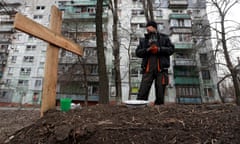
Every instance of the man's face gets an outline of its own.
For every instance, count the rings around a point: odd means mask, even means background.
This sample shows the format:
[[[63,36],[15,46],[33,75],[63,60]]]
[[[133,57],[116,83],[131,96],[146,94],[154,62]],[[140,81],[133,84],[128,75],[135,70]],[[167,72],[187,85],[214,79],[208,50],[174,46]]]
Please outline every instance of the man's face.
[[[153,26],[150,26],[146,27],[147,32],[150,33],[156,32],[156,28],[153,27]]]

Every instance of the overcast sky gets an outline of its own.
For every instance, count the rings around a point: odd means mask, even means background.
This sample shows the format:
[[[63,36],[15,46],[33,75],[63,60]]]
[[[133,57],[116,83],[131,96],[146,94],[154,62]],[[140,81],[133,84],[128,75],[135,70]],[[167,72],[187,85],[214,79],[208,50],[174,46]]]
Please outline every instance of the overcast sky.
[[[227,17],[228,21],[229,19],[231,20],[238,21],[236,22],[240,23],[240,4],[238,4],[233,7],[229,13],[229,15]],[[237,63],[237,57],[239,57],[240,55],[240,45],[239,47],[238,45],[237,50],[232,51],[232,53],[230,53],[231,59],[234,65],[238,64]],[[210,23],[216,21],[217,18],[216,15],[215,15],[208,13],[208,18],[210,22]],[[216,45],[216,41],[213,40],[213,47],[214,49]],[[240,26],[239,24],[239,29],[238,33],[234,34],[236,35],[240,35]],[[220,71],[223,72],[221,69],[218,69],[218,74],[221,74]],[[219,62],[223,62],[222,60],[224,59],[220,58],[219,57]],[[208,12],[212,10],[211,9],[210,10],[208,6],[207,9]],[[212,30],[212,37],[215,33],[214,30],[213,32]],[[228,25],[230,26],[234,24],[232,24],[232,23]],[[229,43],[228,46],[231,46]],[[212,26],[214,26],[213,24]]]

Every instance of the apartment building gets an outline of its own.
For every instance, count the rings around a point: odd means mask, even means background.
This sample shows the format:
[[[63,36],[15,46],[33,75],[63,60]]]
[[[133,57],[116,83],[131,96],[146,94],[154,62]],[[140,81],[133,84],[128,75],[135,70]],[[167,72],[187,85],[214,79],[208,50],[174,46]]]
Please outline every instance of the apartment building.
[[[18,9],[21,4],[17,2],[13,1],[12,3],[7,3],[3,1],[0,1],[0,43],[0,88],[1,86],[0,93],[0,101],[4,102],[8,102],[11,101],[11,94],[7,93],[7,90],[5,86],[5,82],[3,77],[4,71],[6,71],[7,68],[6,68],[9,52],[9,50],[11,47],[12,40],[14,39],[13,32],[14,34],[13,24],[14,20],[14,16]]]
[[[97,103],[99,98],[99,85],[100,85],[98,73],[97,49],[96,42],[96,27],[95,22],[96,10],[96,6],[97,0],[58,0],[57,4],[59,8],[63,13],[63,19],[62,34],[66,37],[71,39],[80,45],[84,47],[84,53],[83,57],[79,57],[71,53],[62,50],[60,53],[59,72],[59,77],[57,93],[57,98],[66,97],[70,97],[74,101],[84,101],[87,99],[89,103]],[[106,42],[107,36],[108,9],[107,3],[104,3],[103,22],[104,38]]]
[[[217,81],[217,75],[215,66],[213,60],[212,47],[211,42],[208,38],[210,37],[210,30],[206,27],[209,23],[207,18],[206,7],[206,2],[202,0],[153,0],[153,11],[155,20],[158,24],[159,31],[169,35],[175,46],[175,52],[173,56],[171,56],[171,66],[169,69],[169,76],[170,80],[166,92],[165,101],[172,103],[202,103],[219,101],[216,85]],[[142,0],[132,0],[128,1],[120,0],[120,15],[121,23],[124,23],[130,26],[130,54],[130,71],[131,83],[128,89],[123,87],[123,95],[128,95],[128,90],[130,90],[131,98],[135,98],[137,94],[141,79],[140,68],[140,59],[135,56],[135,50],[138,44],[139,37],[142,37],[145,31],[145,26],[146,20],[142,3]],[[149,98],[152,102],[155,98],[154,85],[152,85]],[[128,51],[124,51],[125,55],[127,56]],[[123,81],[128,81],[128,79],[123,79]],[[129,99],[126,97],[122,99]],[[122,70],[126,72],[126,69]]]
[[[45,56],[47,45],[46,43],[29,35],[23,33],[12,29],[13,17],[17,11],[45,26],[49,25],[50,11],[51,5],[56,5],[63,13],[62,34],[84,47],[84,57],[79,57],[67,51],[61,50],[59,54],[59,59],[57,93],[57,99],[64,97],[70,97],[75,101],[84,101],[87,94],[89,102],[96,103],[99,97],[98,88],[100,84],[98,75],[97,52],[95,26],[96,0],[47,0],[43,1],[39,0],[5,0],[1,2],[0,13],[1,26],[0,31],[0,42],[1,48],[0,52],[1,68],[0,74],[1,78],[1,95],[0,100],[5,102],[26,103],[40,103],[44,73]],[[217,76],[216,69],[212,60],[212,48],[211,41],[206,39],[210,36],[210,30],[207,29],[208,21],[206,13],[206,3],[202,0],[153,0],[153,8],[154,18],[158,24],[158,30],[163,33],[168,34],[175,46],[176,50],[173,56],[171,56],[171,66],[169,70],[170,83],[167,87],[165,101],[171,103],[197,103],[214,102],[220,100],[216,88]],[[135,99],[137,94],[141,79],[140,68],[141,59],[135,57],[135,50],[138,44],[139,37],[143,37],[145,31],[145,26],[146,20],[143,9],[142,0],[119,0],[119,8],[118,12],[119,16],[119,39],[121,44],[120,51],[120,65],[122,81],[122,100]],[[115,100],[115,88],[112,70],[113,66],[112,46],[111,42],[112,36],[112,16],[105,2],[104,7],[103,19],[106,59],[109,77],[110,95],[110,100]],[[155,100],[154,84],[150,92],[149,101]],[[6,13],[6,8],[14,14]]]
[[[8,35],[1,33],[1,37],[7,38],[11,41],[5,45],[1,44],[1,48],[6,48],[8,51],[6,65],[4,69],[4,73],[2,79],[3,84],[2,84],[1,88],[7,100],[3,100],[4,102],[23,103],[40,103],[40,98],[42,91],[42,86],[44,74],[44,69],[46,50],[47,44],[41,40],[37,39],[30,35],[25,34],[19,31],[14,30],[13,27],[14,13],[19,12],[31,19],[45,26],[49,25],[50,10],[52,5],[56,3],[53,1],[25,0],[3,0],[1,6],[1,10],[5,16],[1,16],[1,21],[1,25],[5,25],[5,29],[9,29]],[[13,12],[11,14],[5,12],[7,11]],[[8,22],[2,23],[4,19]],[[4,30],[1,26],[0,31]]]

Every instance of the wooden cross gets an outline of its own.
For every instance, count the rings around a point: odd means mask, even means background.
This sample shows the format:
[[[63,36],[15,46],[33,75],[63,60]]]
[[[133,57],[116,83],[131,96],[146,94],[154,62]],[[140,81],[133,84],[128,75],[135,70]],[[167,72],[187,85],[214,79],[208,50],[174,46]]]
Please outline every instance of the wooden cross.
[[[59,48],[62,48],[66,50],[76,54],[80,56],[82,56],[83,52],[83,48],[80,46],[69,40],[65,38],[61,35],[62,17],[62,13],[58,9],[56,6],[52,6],[51,10],[50,29],[47,28],[22,15],[18,13],[16,14],[14,24],[14,28],[21,31],[36,37],[49,43],[48,46],[46,54],[45,72],[44,75],[43,88],[41,108],[41,116],[43,116],[44,112],[45,112],[50,109],[55,109],[56,107],[56,90],[57,80],[58,60],[58,56]]]

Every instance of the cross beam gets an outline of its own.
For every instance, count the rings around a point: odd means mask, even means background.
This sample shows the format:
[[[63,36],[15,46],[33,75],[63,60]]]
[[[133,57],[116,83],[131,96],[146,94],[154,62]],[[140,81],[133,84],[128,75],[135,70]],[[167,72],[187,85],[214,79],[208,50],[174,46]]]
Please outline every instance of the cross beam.
[[[41,106],[41,116],[43,116],[44,112],[45,112],[50,109],[55,109],[56,107],[56,94],[57,78],[58,60],[58,56],[59,48],[62,48],[66,50],[81,56],[83,55],[83,48],[80,46],[69,40],[65,38],[61,35],[62,17],[62,13],[58,10],[56,6],[52,6],[51,10],[50,29],[43,26],[24,16],[19,13],[16,14],[14,24],[14,28],[21,31],[36,37],[49,43],[46,54],[46,58],[45,69],[43,85],[42,101]]]

